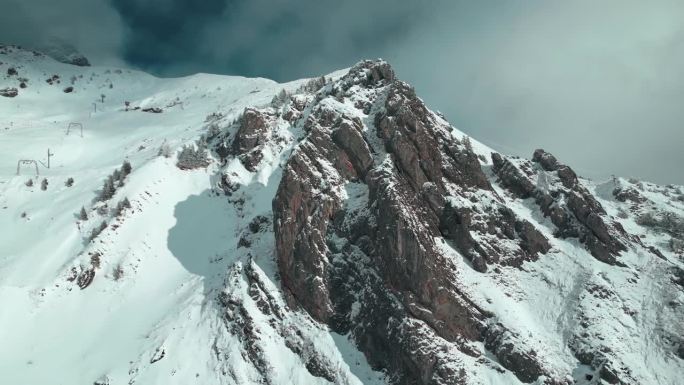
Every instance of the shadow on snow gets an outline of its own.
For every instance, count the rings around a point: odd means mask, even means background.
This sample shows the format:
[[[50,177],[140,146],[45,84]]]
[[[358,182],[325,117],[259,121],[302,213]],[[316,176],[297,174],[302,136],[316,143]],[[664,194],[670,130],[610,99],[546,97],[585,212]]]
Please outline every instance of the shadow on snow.
[[[168,248],[188,272],[203,277],[206,295],[212,291],[221,289],[226,271],[229,265],[236,261],[237,230],[235,220],[236,216],[234,210],[228,201],[221,197],[212,196],[209,189],[198,195],[193,195],[176,205],[174,212],[176,223],[168,232],[167,242]]]

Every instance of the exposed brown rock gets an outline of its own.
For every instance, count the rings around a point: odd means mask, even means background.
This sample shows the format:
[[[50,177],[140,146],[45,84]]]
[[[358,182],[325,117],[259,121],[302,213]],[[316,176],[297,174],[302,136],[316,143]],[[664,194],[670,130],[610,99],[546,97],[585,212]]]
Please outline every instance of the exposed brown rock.
[[[0,89],[0,96],[9,97],[16,97],[18,94],[18,90],[15,88],[8,88],[10,87],[6,88]]]
[[[371,152],[361,133],[362,128],[360,122],[356,121],[345,121],[340,123],[339,127],[332,132],[332,141],[348,154],[349,159],[357,174],[363,179],[373,163]]]
[[[531,197],[535,191],[535,185],[508,159],[503,157],[497,153],[492,153],[491,156],[493,163],[493,170],[499,177],[504,185],[521,198],[524,199]]]
[[[618,188],[613,191],[613,194],[618,201],[623,202],[630,201],[637,204],[646,202],[646,199],[636,189],[629,187],[627,188]]]
[[[254,171],[256,167],[263,157],[263,153],[260,151],[259,146],[263,145],[269,137],[271,129],[270,124],[271,118],[262,111],[254,108],[246,108],[240,120],[240,125],[232,143],[232,150],[233,154],[237,155],[245,167],[250,171]]]
[[[547,152],[542,149],[538,149],[534,151],[532,159],[534,162],[538,162],[543,168],[544,170],[549,171],[554,171],[558,170],[559,166],[560,166],[556,158],[551,154]]]
[[[363,123],[323,104],[313,105],[303,124],[307,136],[288,159],[273,205],[277,259],[283,286],[313,317],[344,333],[350,331],[373,364],[389,369],[398,384],[451,384],[466,381],[467,373],[454,369],[455,359],[439,353],[440,345],[433,342],[435,337],[456,345],[465,354],[475,356],[480,354],[468,341],[482,341],[489,328],[486,321],[491,316],[462,293],[455,275],[456,265],[440,251],[436,241],[443,232],[478,271],[485,271],[488,264],[503,263],[517,265],[549,250],[548,240],[530,223],[519,219],[511,212],[475,212],[447,197],[458,193],[461,199],[482,190],[491,193],[491,187],[472,148],[452,137],[450,127],[441,125],[408,85],[395,79],[390,67],[382,62],[362,62],[331,87],[338,101],[353,87],[376,89],[386,97],[357,102],[366,111],[371,111],[373,103],[383,103],[376,114],[368,118],[374,125],[380,148],[374,148],[365,137]],[[516,375],[533,379],[546,372],[540,360],[532,354],[511,350],[509,338],[493,338],[489,343]],[[363,212],[348,212],[342,192],[350,181],[366,185],[368,203]],[[240,152],[249,151],[257,144],[261,123],[254,115],[246,140],[236,140],[234,144]],[[498,236],[509,237],[519,245],[513,252],[496,246]],[[350,292],[364,297],[361,311],[352,313]],[[495,234],[492,241],[475,241],[470,231]],[[499,225],[499,220],[505,215],[509,216]],[[388,323],[400,323],[391,328]]]
[[[77,284],[80,288],[80,289],[84,289],[88,287],[92,282],[94,278],[95,274],[95,269],[93,268],[89,268],[91,269],[84,270],[79,274],[76,280]]]
[[[582,242],[596,259],[609,264],[619,264],[616,257],[627,248],[620,239],[627,234],[621,226],[607,224],[605,220],[606,212],[597,200],[580,184],[576,175],[571,168],[558,162],[554,156],[542,150],[536,150],[533,156],[533,161],[541,165],[543,170],[555,172],[562,186],[554,186],[548,191],[538,188],[532,181],[533,174],[528,174],[509,160],[498,154],[492,153],[493,169],[503,185],[521,198],[535,197],[536,202],[544,215],[549,217],[557,229],[556,236],[563,237],[576,237]]]

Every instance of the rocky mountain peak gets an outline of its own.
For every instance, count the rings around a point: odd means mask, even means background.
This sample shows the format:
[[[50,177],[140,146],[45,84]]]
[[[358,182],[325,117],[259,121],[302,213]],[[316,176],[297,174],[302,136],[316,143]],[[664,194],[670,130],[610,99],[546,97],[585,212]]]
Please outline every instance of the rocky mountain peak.
[[[628,267],[621,259],[624,252],[653,255],[642,243],[612,218],[571,169],[543,150],[535,150],[531,161],[507,157],[491,151],[491,164],[483,152],[474,150],[471,140],[428,109],[410,85],[398,79],[385,61],[363,61],[309,97],[293,125],[302,125],[305,134],[288,159],[273,204],[276,255],[284,289],[291,294],[292,303],[303,306],[314,318],[341,333],[351,333],[372,364],[387,370],[398,384],[420,383],[431,384],[474,383],[463,357],[487,366],[501,366],[523,382],[569,384],[571,375],[553,364],[548,356],[527,345],[520,331],[512,330],[496,311],[472,295],[463,274],[485,274],[495,277],[510,269],[528,271],[548,253],[559,254],[558,240],[572,239],[597,260],[618,269]],[[630,371],[615,352],[584,363],[608,381],[631,383]],[[582,363],[587,353],[580,330],[567,346]],[[462,255],[467,264],[454,263],[453,252]],[[524,203],[526,215],[510,208]],[[244,139],[239,132],[233,143],[241,143]]]

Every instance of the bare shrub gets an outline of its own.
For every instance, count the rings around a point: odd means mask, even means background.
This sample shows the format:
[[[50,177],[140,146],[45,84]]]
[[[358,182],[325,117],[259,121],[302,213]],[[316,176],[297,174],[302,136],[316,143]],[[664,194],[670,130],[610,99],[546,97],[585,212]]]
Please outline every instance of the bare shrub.
[[[121,263],[118,263],[114,268],[112,274],[114,280],[117,281],[124,277],[124,271],[123,267]]]
[[[672,212],[662,211],[655,214],[648,212],[641,215],[637,218],[637,224],[650,228],[658,232],[666,233],[675,238],[684,239],[684,218],[680,217]]]
[[[91,266],[94,268],[100,268],[101,264],[101,254],[98,252],[96,252],[92,254],[90,260]]]
[[[99,215],[103,216],[107,215],[108,211],[108,205],[106,204],[103,205],[97,208],[97,210],[96,210]]]
[[[675,253],[680,254],[684,254],[684,240],[676,238],[671,238],[669,244],[671,250]]]

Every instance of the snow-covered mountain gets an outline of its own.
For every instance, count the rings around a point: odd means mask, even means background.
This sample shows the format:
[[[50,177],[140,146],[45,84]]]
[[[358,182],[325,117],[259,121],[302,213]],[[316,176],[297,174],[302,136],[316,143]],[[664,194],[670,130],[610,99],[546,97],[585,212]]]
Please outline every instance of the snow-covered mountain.
[[[599,184],[582,178],[542,149],[529,160],[502,155],[453,128],[444,118],[430,110],[384,61],[368,61],[323,77],[281,84],[268,80],[203,74],[164,80],[133,70],[65,65],[39,53],[6,46],[0,48],[0,327],[0,384],[29,384],[681,384],[684,373],[684,188],[616,178]]]

